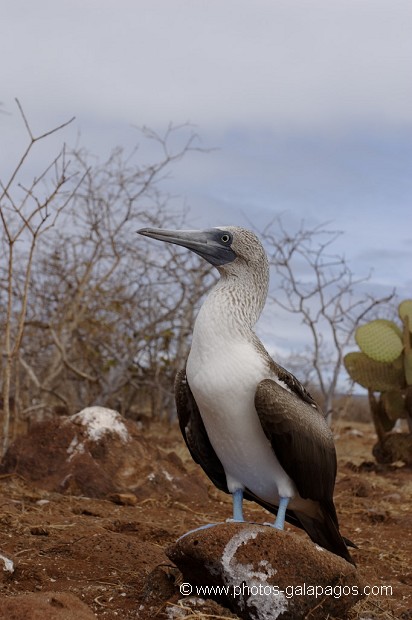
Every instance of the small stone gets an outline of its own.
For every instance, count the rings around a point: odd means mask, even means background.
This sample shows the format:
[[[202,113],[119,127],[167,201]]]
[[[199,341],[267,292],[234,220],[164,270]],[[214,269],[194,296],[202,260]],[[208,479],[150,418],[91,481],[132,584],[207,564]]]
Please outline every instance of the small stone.
[[[389,516],[387,512],[388,511],[375,509],[371,508],[373,509],[368,509],[365,513],[366,516],[370,522],[375,523],[382,523],[388,521],[389,517]]]
[[[13,560],[7,556],[0,553],[0,572],[1,570],[1,565],[2,567],[2,573],[9,574],[13,574],[15,569]]]
[[[107,499],[119,505],[131,506],[135,506],[137,503],[137,499],[135,495],[130,493],[113,493],[108,495]]]
[[[395,492],[390,494],[389,494],[382,497],[382,500],[385,501],[392,503],[398,503],[402,501],[402,497],[401,494]]]
[[[42,526],[34,526],[30,528],[30,533],[31,535],[42,536],[49,536],[49,531],[46,527]]]
[[[168,572],[164,569],[158,566],[147,576],[144,585],[142,595],[142,600],[147,604],[150,602],[159,606],[159,604],[171,598],[175,592],[175,576],[170,571]],[[176,569],[173,570],[177,572]]]

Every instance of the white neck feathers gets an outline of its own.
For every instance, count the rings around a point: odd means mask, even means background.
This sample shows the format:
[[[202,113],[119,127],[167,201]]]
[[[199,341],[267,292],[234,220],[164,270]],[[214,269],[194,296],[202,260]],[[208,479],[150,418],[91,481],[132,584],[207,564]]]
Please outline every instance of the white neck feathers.
[[[245,337],[249,340],[249,336],[263,309],[267,296],[269,277],[267,262],[260,265],[261,269],[256,269],[256,265],[252,270],[245,262],[235,260],[230,269],[221,270],[221,278],[209,294],[200,311],[195,325],[194,338],[201,335],[210,337],[212,331],[221,338],[233,338]]]

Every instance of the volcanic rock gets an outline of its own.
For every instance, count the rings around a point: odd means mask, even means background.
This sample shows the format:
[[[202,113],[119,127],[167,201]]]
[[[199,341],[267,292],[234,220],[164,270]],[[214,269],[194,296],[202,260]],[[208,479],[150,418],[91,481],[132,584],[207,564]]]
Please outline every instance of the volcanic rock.
[[[190,533],[180,539],[165,552],[182,572],[181,594],[206,598],[212,598],[246,620],[299,620],[305,618],[312,620],[323,620],[329,615],[335,618],[345,617],[348,611],[362,596],[362,587],[355,567],[343,559],[327,551],[298,534],[287,531],[279,531],[269,526],[240,523],[224,523]]]
[[[373,454],[378,463],[387,464],[394,463],[400,461],[406,464],[407,466],[412,467],[412,433],[390,433],[384,437],[381,441],[374,445],[373,450]]]

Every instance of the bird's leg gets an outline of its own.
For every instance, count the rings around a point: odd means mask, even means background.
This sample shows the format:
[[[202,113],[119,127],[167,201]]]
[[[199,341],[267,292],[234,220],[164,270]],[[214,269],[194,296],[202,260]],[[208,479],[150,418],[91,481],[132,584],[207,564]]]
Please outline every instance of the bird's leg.
[[[243,511],[243,489],[237,489],[232,493],[233,503],[233,519],[227,519],[228,522],[244,522]],[[211,524],[207,524],[199,527],[186,533],[177,539],[178,541],[182,539],[186,536],[205,529],[218,525],[218,523],[213,523]]]
[[[290,498],[288,497],[280,497],[279,500],[279,505],[277,514],[275,522],[273,525],[274,528],[281,530],[285,529],[284,528],[285,519],[286,511]]]
[[[233,492],[232,496],[233,502],[233,517],[232,521],[237,522],[244,522],[243,509],[243,489],[238,489]]]

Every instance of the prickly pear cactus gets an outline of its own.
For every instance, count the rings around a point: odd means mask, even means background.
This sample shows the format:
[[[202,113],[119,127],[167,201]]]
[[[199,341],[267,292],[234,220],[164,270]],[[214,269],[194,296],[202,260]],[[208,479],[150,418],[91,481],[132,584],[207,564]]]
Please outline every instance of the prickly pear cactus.
[[[370,358],[364,352],[351,352],[345,356],[344,362],[346,369],[353,380],[364,387],[373,391],[380,392],[399,390],[404,387],[404,378],[402,366],[402,362],[400,357],[393,362],[389,363],[378,362]]]
[[[402,321],[402,329],[392,321],[381,319],[375,320],[361,326],[356,330],[355,339],[361,350],[347,354],[344,359],[344,364],[349,375],[357,383],[368,389],[371,412],[380,443],[385,441],[388,434],[398,419],[407,418],[410,434],[412,432],[412,300],[404,300],[398,307],[399,316]],[[378,401],[374,396],[375,391],[380,393]],[[378,448],[373,454],[381,454]],[[392,460],[398,460],[395,452]]]
[[[393,361],[400,356],[403,348],[402,336],[402,332],[394,322],[385,320],[379,319],[361,326],[356,330],[355,339],[361,350],[370,358],[378,362],[384,362],[388,363]]]

